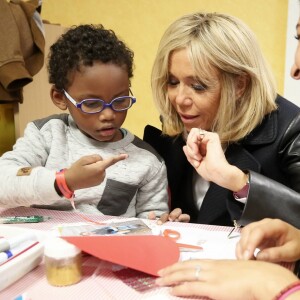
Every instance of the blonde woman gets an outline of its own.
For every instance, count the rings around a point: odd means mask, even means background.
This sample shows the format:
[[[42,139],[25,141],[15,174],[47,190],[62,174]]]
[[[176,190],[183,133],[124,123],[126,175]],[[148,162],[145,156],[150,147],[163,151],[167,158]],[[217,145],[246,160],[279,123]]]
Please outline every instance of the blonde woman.
[[[287,223],[277,219],[264,219],[258,222],[254,222],[246,226],[242,231],[241,238],[236,249],[236,255],[239,261],[227,260],[192,260],[175,264],[160,271],[161,278],[157,279],[157,284],[163,286],[168,285],[173,286],[170,291],[173,295],[182,296],[206,296],[216,300],[253,299],[263,300],[267,299],[282,300],[292,300],[300,299],[300,283],[299,278],[285,268],[269,262],[291,261],[295,261],[300,258],[300,230],[299,230]],[[291,70],[291,75],[295,80],[300,80],[300,42],[298,42],[294,64]],[[300,41],[300,17],[296,28],[297,32],[296,39]],[[254,257],[254,253],[257,248],[261,250]],[[292,195],[295,193],[291,191],[291,197],[297,197]],[[248,261],[253,258],[257,261]]]
[[[299,227],[300,193],[300,108],[277,94],[273,77],[253,33],[243,22],[231,16],[218,13],[204,13],[200,12],[183,16],[171,24],[161,39],[152,71],[152,87],[154,98],[162,119],[162,131],[150,126],[146,127],[144,137],[164,158],[167,168],[172,212],[162,216],[161,221],[189,221],[207,224],[224,225],[244,225],[266,217],[279,218]]]

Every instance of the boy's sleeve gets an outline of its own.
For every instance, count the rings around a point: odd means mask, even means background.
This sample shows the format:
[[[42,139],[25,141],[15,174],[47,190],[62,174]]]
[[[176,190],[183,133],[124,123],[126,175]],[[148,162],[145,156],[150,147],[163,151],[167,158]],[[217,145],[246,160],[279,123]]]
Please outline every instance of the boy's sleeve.
[[[0,188],[1,192],[0,197],[0,205],[8,207],[23,206],[27,206],[35,204],[50,205],[49,200],[57,201],[61,198],[57,194],[54,188],[55,171],[44,168],[47,158],[46,144],[38,129],[35,127],[33,123],[29,123],[24,133],[24,137],[20,138],[14,146],[13,151],[6,152],[0,159]]]
[[[149,212],[155,212],[156,217],[160,217],[164,212],[169,212],[168,202],[168,194],[167,187],[168,189],[167,174],[166,167],[164,162],[160,160],[159,164],[161,165],[157,168],[157,172],[153,174],[153,175],[139,190],[137,195],[136,204],[136,209],[137,217],[144,218],[148,218]]]

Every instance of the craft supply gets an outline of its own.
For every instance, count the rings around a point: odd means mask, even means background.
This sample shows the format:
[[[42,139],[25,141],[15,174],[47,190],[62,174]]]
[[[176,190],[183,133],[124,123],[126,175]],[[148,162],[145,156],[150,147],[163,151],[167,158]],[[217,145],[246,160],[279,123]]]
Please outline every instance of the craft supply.
[[[0,217],[0,224],[9,224],[26,223],[35,223],[47,221],[51,218],[47,216],[40,216],[36,215],[34,216],[20,216],[4,217]]]
[[[81,280],[82,272],[81,250],[72,244],[58,237],[57,237],[46,240],[44,253],[45,257],[46,275],[49,284],[56,286],[65,286],[75,284]]]
[[[235,238],[240,236],[239,234],[237,235],[231,235],[237,230],[238,232],[241,227],[242,226],[238,224],[236,220],[233,220],[234,227],[232,228],[227,237],[229,238],[227,239],[230,239]]]
[[[18,246],[24,242],[29,240],[33,241],[37,241],[37,239],[36,235],[31,232],[27,232],[29,233],[25,233],[9,238],[0,238],[0,252],[7,251]]]
[[[180,251],[200,251],[204,249],[201,246],[188,244],[182,243],[178,243],[177,240],[181,237],[180,232],[176,231],[177,230],[165,229],[162,233],[163,236],[174,240],[179,248],[180,248]]]
[[[19,255],[25,251],[29,249],[38,243],[37,241],[28,240],[23,242],[17,246],[5,251],[1,252],[0,253],[0,265],[10,260]]]
[[[17,296],[17,297],[12,300],[31,300],[31,299],[26,292],[22,294]]]
[[[41,263],[43,258],[43,250],[44,248],[43,241],[48,235],[48,233],[35,230],[18,225],[19,226],[6,225],[0,224],[0,232],[3,237],[0,240],[6,240],[9,247],[13,246],[12,248],[6,251],[12,252],[3,254],[9,259],[0,265],[0,295],[0,299],[14,299],[18,292],[17,290],[10,296],[3,296],[2,290],[5,290],[9,286],[20,279]],[[14,246],[13,240],[16,241],[16,238],[19,239],[19,244]],[[22,243],[20,240],[21,236],[24,240]],[[24,246],[23,251],[19,247]],[[26,288],[29,286],[27,283]],[[16,248],[19,248],[19,252]],[[18,291],[24,291],[23,289]]]

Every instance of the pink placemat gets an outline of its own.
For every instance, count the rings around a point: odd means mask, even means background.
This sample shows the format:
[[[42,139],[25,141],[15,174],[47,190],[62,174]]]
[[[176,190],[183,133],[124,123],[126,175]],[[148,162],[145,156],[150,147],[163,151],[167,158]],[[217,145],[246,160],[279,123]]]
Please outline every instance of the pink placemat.
[[[142,300],[183,299],[169,295],[168,288],[163,288],[155,286],[154,281],[155,277],[130,269],[125,268],[96,258],[91,256],[85,256],[83,264],[83,276],[81,281],[74,285],[66,287],[55,287],[48,284],[45,275],[44,264],[42,263],[32,271],[9,287],[0,292],[0,299],[8,300],[13,299],[20,295],[27,295],[23,299],[29,300],[48,299],[62,300],[69,299],[76,300],[111,299]],[[51,210],[20,207],[11,209],[0,208],[0,216],[23,216],[36,215],[49,216],[52,218],[46,222],[26,224],[15,224],[12,226],[17,226],[46,231],[51,229],[54,226],[61,223],[84,222],[81,216],[74,212],[66,212]],[[172,223],[172,227],[184,227],[196,229],[203,229],[211,231],[231,231],[231,227],[216,226],[188,223]],[[92,215],[88,216],[98,222],[110,220],[115,217],[107,216],[99,216]],[[293,269],[294,264],[285,264],[286,268]],[[196,298],[199,299],[208,299],[206,298]]]

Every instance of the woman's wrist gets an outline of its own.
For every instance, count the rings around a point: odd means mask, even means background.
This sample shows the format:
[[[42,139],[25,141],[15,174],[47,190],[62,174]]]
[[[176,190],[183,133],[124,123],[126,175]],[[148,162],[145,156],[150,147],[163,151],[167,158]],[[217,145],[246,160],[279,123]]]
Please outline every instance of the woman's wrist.
[[[234,166],[232,166],[226,176],[226,183],[224,183],[223,187],[228,189],[235,193],[240,191],[241,190],[248,184],[249,184],[249,173],[246,173]]]
[[[231,191],[234,191],[232,192],[237,193],[241,191],[246,188],[248,184],[249,186],[249,174],[250,173],[246,172],[241,171],[242,173],[240,177],[240,180],[237,180],[235,189]]]
[[[245,173],[246,177],[246,182],[244,186],[239,190],[235,192],[233,192],[233,194],[236,200],[243,199],[248,197],[249,189],[249,173]]]

